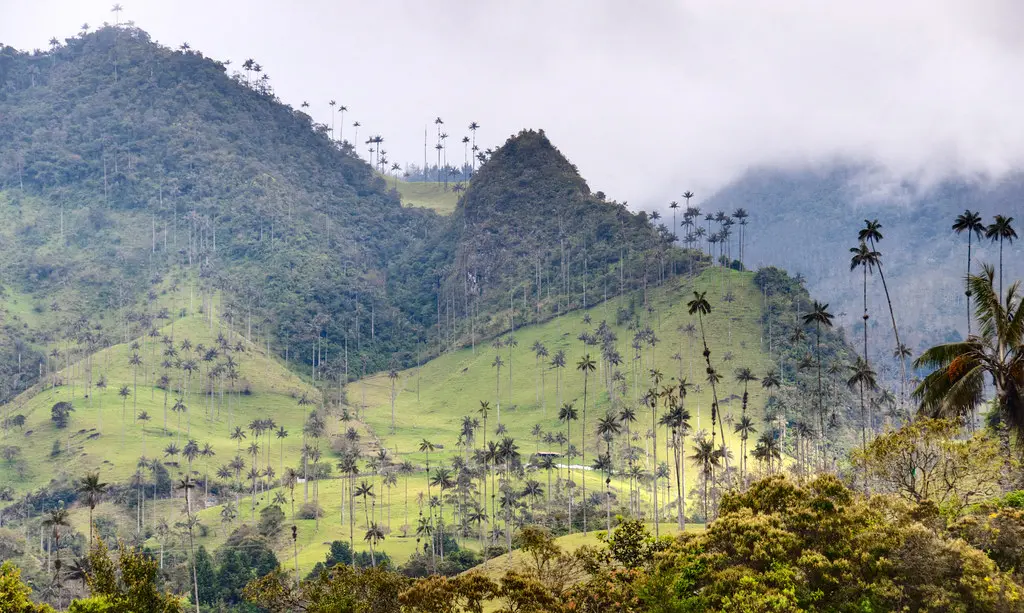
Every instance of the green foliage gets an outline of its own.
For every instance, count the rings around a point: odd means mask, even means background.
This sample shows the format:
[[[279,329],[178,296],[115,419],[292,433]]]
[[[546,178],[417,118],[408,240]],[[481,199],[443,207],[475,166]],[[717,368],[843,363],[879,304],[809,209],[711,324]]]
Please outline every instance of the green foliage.
[[[537,573],[541,574],[548,570],[552,562],[556,560],[561,554],[561,548],[555,543],[555,539],[550,530],[540,526],[524,526],[515,535],[513,541],[515,546],[528,554],[532,560]]]
[[[267,540],[248,526],[242,526],[233,532],[216,554],[217,569],[216,578],[216,600],[229,604],[236,604],[243,601],[243,589],[251,581],[267,575],[280,565]]]
[[[73,601],[67,610],[68,613],[119,613],[119,610],[113,602],[108,598],[104,596],[97,596]]]
[[[607,546],[609,554],[619,564],[628,569],[638,568],[650,563],[658,547],[652,535],[643,523],[636,520],[619,518],[620,522],[612,532],[603,539]]]
[[[20,578],[21,570],[9,561],[5,561],[0,564],[0,611],[7,613],[53,613],[53,609],[46,605],[39,605],[32,602],[30,598],[32,591]]]
[[[660,567],[659,573],[678,578],[674,588],[658,597],[667,599],[661,606],[683,611],[720,610],[844,611],[853,606],[863,610],[927,610],[946,605],[966,610],[989,611],[1011,610],[1020,603],[1021,588],[981,552],[960,541],[949,539],[914,521],[911,516],[897,506],[881,507],[859,500],[834,477],[820,477],[803,488],[779,477],[759,482],[746,493],[727,495],[722,503],[722,514],[703,536],[679,540],[668,553],[675,562]]]
[[[1005,494],[1001,502],[1001,506],[1020,509],[1024,508],[1024,490],[1017,490]]]
[[[353,569],[347,566],[335,565],[329,573],[322,573],[295,586],[293,578],[280,569],[252,582],[245,587],[244,594],[247,600],[273,613],[289,613],[298,609],[310,613],[389,613],[400,610],[399,595],[409,585],[409,580],[399,574],[383,569]]]
[[[866,467],[879,492],[896,494],[914,503],[929,501],[953,516],[957,515],[966,507],[991,498],[999,491],[999,481],[1003,477],[1006,463],[997,441],[985,432],[980,432],[967,439],[959,439],[960,427],[955,421],[921,418],[894,431],[881,434],[869,444],[866,452],[854,451],[854,462]]]
[[[70,402],[60,401],[53,405],[51,409],[51,419],[57,428],[66,428],[70,419],[70,414],[74,409]]]
[[[161,591],[157,582],[158,564],[154,559],[139,551],[120,544],[116,561],[112,559],[104,542],[99,539],[88,555],[91,572],[88,577],[88,584],[94,598],[99,600],[88,605],[96,608],[86,610],[125,613],[143,611],[158,613],[181,613],[183,609],[180,599],[173,595]]]
[[[205,547],[201,546],[196,550],[194,561],[199,602],[205,605],[213,605],[216,601],[219,590],[213,558],[208,552]]]
[[[273,505],[264,508],[260,511],[258,529],[259,533],[263,536],[269,538],[277,536],[281,531],[285,518],[285,514],[279,506]]]

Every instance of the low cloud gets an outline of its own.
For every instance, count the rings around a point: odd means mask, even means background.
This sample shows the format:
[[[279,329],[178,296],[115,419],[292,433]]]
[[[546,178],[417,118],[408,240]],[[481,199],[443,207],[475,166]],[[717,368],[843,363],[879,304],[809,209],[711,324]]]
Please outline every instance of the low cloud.
[[[350,107],[344,122],[361,121],[360,135],[382,134],[391,159],[422,164],[424,126],[433,144],[434,117],[442,116],[452,144],[462,138],[470,121],[480,121],[479,139],[490,147],[523,127],[543,128],[596,188],[640,206],[655,206],[690,188],[703,196],[754,166],[802,167],[849,159],[873,168],[893,186],[908,181],[925,186],[947,176],[995,179],[1024,165],[1024,39],[1019,34],[1024,5],[1012,0],[781,0],[771,1],[709,0],[626,3],[600,0],[403,2],[309,1],[300,3],[179,0],[126,3],[122,19],[132,19],[163,43],[175,46],[185,41],[210,56],[239,63],[254,56],[271,76],[280,96],[293,106],[309,99],[318,120],[330,122],[330,98]],[[0,40],[22,48],[45,47],[49,36],[71,36],[82,22],[113,21],[108,0],[41,0],[4,7]],[[462,161],[461,145],[449,149],[449,160]]]

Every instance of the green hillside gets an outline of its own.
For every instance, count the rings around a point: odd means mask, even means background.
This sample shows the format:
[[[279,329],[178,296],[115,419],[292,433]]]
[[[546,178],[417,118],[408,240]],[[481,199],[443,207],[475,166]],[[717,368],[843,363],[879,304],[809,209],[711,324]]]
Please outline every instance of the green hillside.
[[[297,403],[302,396],[315,397],[319,393],[265,354],[264,349],[225,329],[194,316],[174,323],[174,345],[179,348],[186,340],[203,351],[178,350],[180,360],[193,355],[200,366],[186,389],[182,387],[183,372],[160,367],[167,346],[161,338],[170,338],[170,324],[158,330],[160,336],[139,338],[137,351],[129,344],[120,344],[98,352],[66,369],[58,370],[4,408],[12,415],[24,415],[24,425],[8,429],[2,445],[19,449],[16,461],[0,463],[0,481],[12,487],[16,496],[39,489],[54,479],[76,478],[86,472],[97,471],[110,483],[130,482],[139,458],[160,458],[167,462],[186,463],[176,454],[170,457],[164,450],[171,443],[182,449],[189,439],[212,446],[216,460],[204,458],[203,464],[222,463],[236,453],[236,442],[228,438],[235,425],[244,428],[254,419],[271,418],[294,435],[284,439],[284,452],[294,457],[302,445],[301,429],[309,410]],[[65,401],[74,407],[66,428],[57,428],[51,417],[51,407]],[[211,397],[208,370],[225,365],[230,357],[238,378],[216,377]],[[219,355],[211,361],[204,360],[204,354],[215,347]],[[133,369],[129,362],[136,352],[143,362]],[[163,390],[159,377],[169,375],[173,380]],[[178,399],[186,405],[185,411],[173,410]],[[123,398],[118,392],[127,385],[129,394]],[[228,345],[217,342],[220,336]]]
[[[538,423],[546,433],[565,429],[556,419],[561,402],[571,402],[582,408],[583,378],[575,364],[587,353],[602,367],[589,379],[588,422],[573,425],[578,446],[578,429],[585,426],[589,437],[597,418],[625,403],[636,406],[650,385],[650,369],[659,369],[667,379],[683,378],[698,384],[686,398],[694,430],[710,428],[711,389],[704,381],[699,331],[686,332],[687,324],[698,325],[697,319],[687,313],[687,303],[695,290],[717,295],[725,285],[732,294],[731,302],[717,300],[704,325],[727,381],[720,387],[721,402],[727,421],[740,417],[742,388],[731,374],[744,366],[759,375],[774,367],[762,346],[758,289],[752,284],[752,274],[711,268],[695,279],[675,279],[649,293],[647,310],[642,303],[643,294],[632,294],[537,325],[518,328],[513,335],[518,346],[495,349],[491,342],[445,354],[421,367],[399,372],[395,387],[396,432],[390,435],[391,380],[386,372],[355,383],[349,389],[350,402],[361,403],[365,392],[366,403],[365,420],[374,433],[386,439],[389,447],[408,454],[425,438],[454,451],[463,415],[476,416],[480,401],[488,401],[494,411],[490,426],[496,426],[499,405],[502,425],[530,452],[538,445],[530,432]],[[592,333],[605,321],[616,338],[615,347],[624,362],[614,369],[625,375],[625,394],[617,390],[614,408],[609,391],[607,365],[601,362],[601,347],[585,345],[579,338],[582,333]],[[639,361],[632,346],[637,325],[652,328],[658,340],[653,346],[646,342]],[[760,418],[765,396],[757,384],[750,391],[750,411]],[[564,350],[567,364],[563,369],[552,369],[551,356]],[[638,427],[642,432],[650,428],[650,415],[641,414]],[[535,343],[541,343],[550,355],[540,360],[533,349]],[[504,363],[499,381],[492,361],[500,354]],[[619,308],[633,315],[619,322]]]
[[[454,212],[460,195],[450,187],[446,190],[442,183],[428,182],[409,182],[392,179],[389,184],[397,189],[403,206],[424,208],[432,210],[441,215],[449,215]]]
[[[714,306],[703,322],[717,368],[726,375],[718,390],[736,471],[742,447],[732,428],[741,414],[743,389],[732,373],[746,367],[760,377],[775,366],[780,354],[768,355],[759,290],[754,274],[713,267],[696,278],[673,279],[647,293],[638,292],[536,325],[516,327],[517,346],[495,349],[491,343],[448,353],[417,368],[372,376],[345,387],[343,404],[319,411],[326,431],[316,440],[326,472],[320,480],[296,484],[294,505],[317,501],[325,514],[320,520],[298,518],[297,552],[287,538],[275,538],[272,545],[282,559],[296,555],[301,570],[322,561],[333,540],[348,541],[352,529],[358,551],[369,550],[361,538],[369,513],[387,530],[379,549],[401,564],[420,548],[415,527],[425,508],[427,454],[418,451],[422,440],[432,441],[431,468],[456,464],[484,444],[508,436],[515,440],[525,468],[533,452],[565,450],[543,436],[566,430],[557,418],[559,402],[576,404],[582,415],[572,426],[568,443],[583,450],[582,432],[587,431],[586,456],[549,472],[529,468],[515,482],[535,480],[542,486],[539,500],[523,500],[522,513],[564,522],[564,479],[587,487],[593,529],[604,524],[603,474],[582,468],[608,449],[595,431],[596,421],[608,411],[636,405],[649,386],[651,369],[662,371],[668,383],[680,377],[701,383],[703,367],[698,323],[685,306],[694,290],[708,293]],[[186,472],[187,460],[165,450],[174,443],[180,451],[191,437],[201,447],[209,444],[215,455],[195,458],[192,475],[209,500],[197,493],[193,505],[204,528],[197,542],[212,550],[224,542],[230,530],[244,524],[256,525],[260,512],[282,493],[288,523],[292,523],[292,493],[280,478],[288,467],[302,471],[303,426],[323,395],[336,396],[334,388],[317,388],[289,373],[283,364],[200,312],[174,322],[175,347],[188,338],[192,346],[219,347],[222,353],[202,365],[185,393],[181,368],[162,366],[171,324],[136,340],[142,363],[133,374],[131,342],[113,346],[51,376],[9,405],[13,414],[27,417],[23,426],[9,429],[0,446],[19,448],[14,460],[0,465],[0,475],[15,503],[4,512],[10,517],[24,517],[23,494],[31,493],[29,515],[39,513],[59,499],[75,499],[68,483],[93,469],[115,486],[117,505],[106,501],[96,512],[123,537],[132,538],[141,522],[143,539],[154,549],[178,537],[161,537],[156,529],[161,520],[172,526],[184,518],[183,494],[170,488]],[[609,489],[616,514],[636,504],[636,511],[650,519],[651,489],[627,475],[627,449],[634,449],[642,475],[653,467],[651,413],[640,406],[628,439],[624,430],[612,441],[613,475]],[[585,346],[580,337],[604,327],[615,336],[614,347],[624,357],[611,395],[601,347]],[[703,383],[691,389],[686,399],[694,437],[710,429],[710,389]],[[689,521],[701,520],[697,471],[686,461],[683,472]],[[268,432],[261,437],[258,458],[247,453],[255,435],[247,426],[254,420],[268,418],[288,431],[283,440]],[[469,445],[459,446],[463,417],[477,418],[481,399],[491,403],[486,435],[478,422]],[[661,521],[672,522],[677,495],[670,479],[659,480]],[[589,377],[586,423],[582,418],[583,377],[574,364],[587,353],[601,366]],[[354,444],[358,447],[360,472],[350,484],[334,466]],[[751,384],[748,412],[764,430],[766,394],[758,383]],[[212,398],[201,376],[230,358],[239,376],[216,378]],[[352,485],[365,480],[375,487],[372,509],[350,499]],[[165,373],[169,375],[168,408],[180,397],[189,409],[181,414],[169,410],[164,430],[164,390],[154,383]],[[49,409],[62,400],[75,406],[67,428],[56,428]],[[658,464],[671,459],[667,426],[657,426]],[[501,435],[497,434],[498,383],[492,363],[499,351],[505,364],[500,378]],[[454,497],[443,512],[451,526],[466,521]],[[648,329],[655,343],[643,342],[639,359],[634,359],[633,336]],[[252,483],[245,475],[254,461],[261,468],[255,502],[251,497]],[[80,531],[87,529],[88,512],[79,500],[72,513]],[[236,454],[244,459],[241,474],[219,473]],[[459,539],[472,550],[481,548],[476,528]],[[560,349],[566,353],[566,368],[553,369],[550,360]],[[138,487],[148,495],[141,512],[131,506]],[[389,487],[383,478],[410,461],[412,472],[399,472]],[[142,455],[160,464],[137,473],[137,462]],[[391,381],[395,381],[395,433],[391,433]],[[473,486],[467,497],[489,506],[480,488]],[[235,424],[249,434],[244,441],[229,438]],[[382,447],[390,452],[383,467],[373,459]],[[178,349],[177,362],[202,353]],[[750,472],[766,471],[766,466],[748,458]],[[545,360],[536,359],[535,342],[549,351]],[[487,524],[501,527],[501,511]],[[104,391],[95,388],[100,376],[107,382]],[[117,391],[127,385],[129,396],[122,398]],[[132,420],[145,411],[150,421]]]

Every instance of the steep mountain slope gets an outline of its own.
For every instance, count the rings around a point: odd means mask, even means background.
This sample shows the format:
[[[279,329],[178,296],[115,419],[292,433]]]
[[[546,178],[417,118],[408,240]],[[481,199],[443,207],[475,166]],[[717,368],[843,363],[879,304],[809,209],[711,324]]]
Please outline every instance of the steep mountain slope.
[[[34,277],[52,278],[79,290],[81,313],[123,307],[101,291],[86,289],[81,259],[106,260],[105,283],[132,297],[145,296],[148,281],[175,268],[191,269],[208,284],[225,290],[225,313],[234,325],[272,340],[275,353],[297,355],[309,360],[319,331],[331,355],[347,335],[363,348],[372,367],[378,368],[415,343],[402,311],[392,308],[383,285],[397,256],[431,233],[439,218],[421,209],[403,209],[382,180],[344,144],[335,143],[303,112],[279,104],[267,84],[227,74],[225,66],[189,50],[174,51],[152,43],[144,31],[127,27],[109,27],[73,39],[45,54],[21,53],[7,47],[0,49],[0,132],[0,187],[11,206],[19,207],[24,197],[36,198],[37,221],[12,242],[5,281],[17,291],[36,290]],[[48,274],[65,253],[66,265]]]
[[[404,290],[420,295],[431,292],[437,296],[436,313],[422,312],[415,316],[440,328],[437,340],[441,349],[466,345],[527,322],[538,322],[574,309],[590,306],[605,298],[662,281],[673,271],[699,271],[706,263],[699,254],[670,248],[670,237],[663,228],[655,227],[645,213],[633,214],[623,204],[606,200],[602,192],[593,193],[574,165],[555,148],[542,131],[524,130],[498,147],[476,173],[459,202],[444,232],[406,262],[421,282]]]
[[[965,334],[966,309],[962,284],[967,258],[967,237],[951,232],[953,219],[967,208],[981,212],[987,225],[996,213],[1020,218],[1024,189],[1024,177],[1014,176],[992,185],[949,180],[925,191],[905,183],[894,193],[879,194],[873,177],[862,168],[840,166],[811,171],[755,170],[701,203],[704,212],[727,211],[744,206],[752,215],[746,250],[752,264],[777,265],[805,276],[812,293],[832,303],[835,311],[846,313],[839,320],[848,325],[859,325],[862,308],[862,276],[849,270],[850,248],[857,246],[857,233],[866,219],[878,219],[883,226],[884,239],[878,246],[901,330],[901,340],[917,351],[928,343]],[[886,357],[891,352],[891,333],[881,285],[876,275],[869,280],[870,327],[875,338],[890,338],[883,346]],[[1005,277],[1010,280],[1024,277],[1024,242],[1004,246]],[[987,240],[974,241],[973,271],[983,262],[998,264],[998,247]]]
[[[223,292],[223,320],[294,364],[305,363],[317,379],[413,364],[422,356],[473,343],[511,323],[540,320],[663,278],[686,259],[648,219],[592,193],[573,167],[541,133],[527,131],[513,137],[486,160],[447,219],[421,206],[401,206],[401,191],[305,114],[278,102],[267,78],[253,79],[250,72],[228,74],[227,66],[188,48],[172,50],[153,43],[142,29],[119,25],[76,36],[42,54],[0,48],[0,157],[0,198],[11,208],[31,212],[32,223],[3,219],[10,242],[5,262],[12,294],[35,293],[37,302],[58,291],[70,295],[68,315],[120,310],[122,321],[143,302],[155,279],[186,271],[206,289]],[[413,184],[402,186],[410,203],[449,208],[455,201],[453,193],[431,194]],[[36,331],[33,347],[41,353],[58,330],[53,325]]]

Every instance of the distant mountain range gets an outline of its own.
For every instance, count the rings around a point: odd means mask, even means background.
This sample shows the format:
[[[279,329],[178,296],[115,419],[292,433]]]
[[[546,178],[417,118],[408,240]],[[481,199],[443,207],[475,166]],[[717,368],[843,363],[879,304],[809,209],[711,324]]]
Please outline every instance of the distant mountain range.
[[[1018,233],[1024,236],[1024,175],[1015,175],[997,182],[985,183],[951,180],[923,190],[907,183],[880,191],[867,168],[839,165],[817,170],[789,171],[766,169],[752,170],[701,203],[703,213],[744,208],[751,214],[749,230],[745,234],[745,262],[748,266],[777,265],[805,277],[812,295],[830,303],[840,324],[859,327],[863,300],[860,274],[850,271],[850,249],[858,244],[857,233],[867,219],[879,219],[885,239],[878,245],[904,343],[916,351],[925,344],[962,335],[967,329],[963,285],[967,256],[967,236],[954,234],[951,227],[956,216],[968,208],[981,213],[987,225],[995,214],[1015,216]],[[889,325],[881,284],[876,276],[869,279],[868,297],[872,331],[887,337]],[[1004,246],[1004,275],[1007,281],[1024,277],[1024,240]],[[974,251],[972,270],[978,270],[983,262],[998,264],[998,246],[983,238]]]

